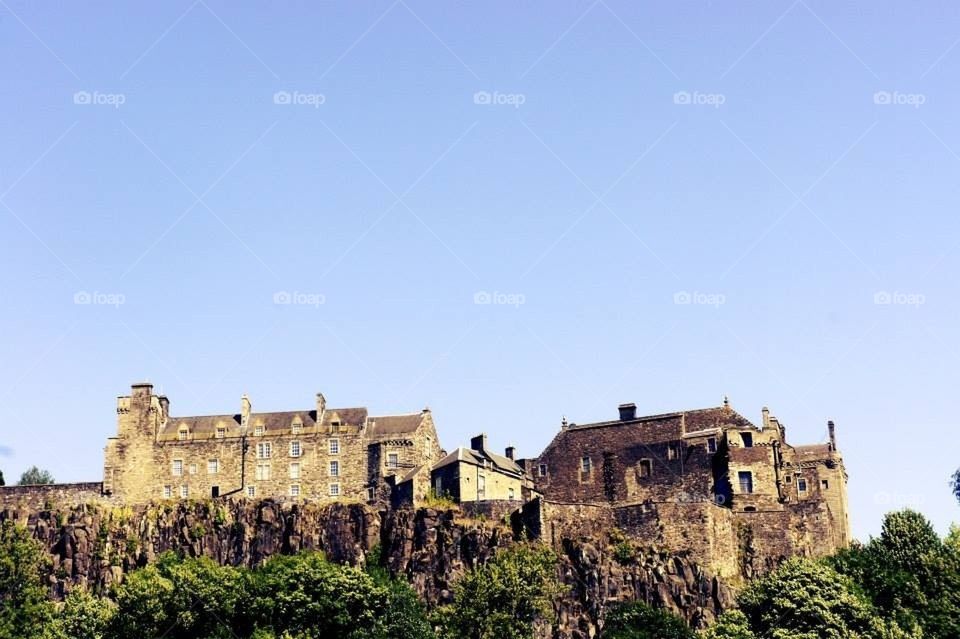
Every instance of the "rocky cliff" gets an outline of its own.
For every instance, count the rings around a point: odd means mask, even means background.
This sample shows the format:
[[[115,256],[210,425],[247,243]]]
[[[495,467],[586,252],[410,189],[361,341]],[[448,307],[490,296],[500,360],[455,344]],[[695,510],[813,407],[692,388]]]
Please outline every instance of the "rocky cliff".
[[[379,546],[384,560],[395,575],[405,577],[430,606],[450,601],[454,582],[466,570],[483,563],[497,551],[529,536],[529,532],[500,520],[473,519],[456,510],[410,509],[379,511],[357,504],[318,505],[239,500],[210,502],[175,502],[132,508],[94,502],[62,507],[47,504],[44,508],[6,506],[0,513],[0,521],[12,520],[24,525],[48,550],[52,559],[49,581],[52,595],[60,598],[73,587],[84,587],[101,592],[123,579],[124,573],[145,565],[168,549],[190,556],[208,556],[223,564],[252,566],[272,555],[310,549],[323,551],[334,562],[364,565],[369,552]],[[592,637],[607,606],[615,601],[640,600],[677,612],[697,627],[710,622],[733,598],[730,587],[705,572],[686,556],[665,554],[635,546],[628,540],[597,535],[552,539],[560,560],[559,573],[570,594],[555,602],[558,620],[551,634],[558,639]]]

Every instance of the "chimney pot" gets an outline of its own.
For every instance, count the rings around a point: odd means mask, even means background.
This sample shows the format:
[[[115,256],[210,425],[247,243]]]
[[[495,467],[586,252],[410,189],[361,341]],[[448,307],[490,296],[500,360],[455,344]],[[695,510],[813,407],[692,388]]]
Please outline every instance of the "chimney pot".
[[[632,420],[636,418],[636,403],[625,403],[618,406],[619,413],[621,421],[627,421]]]

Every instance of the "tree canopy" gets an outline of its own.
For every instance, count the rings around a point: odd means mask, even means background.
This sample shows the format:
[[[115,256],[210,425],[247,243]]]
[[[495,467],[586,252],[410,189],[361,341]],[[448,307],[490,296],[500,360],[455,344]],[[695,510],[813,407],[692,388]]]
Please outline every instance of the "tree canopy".
[[[46,485],[55,483],[54,477],[48,470],[40,469],[36,466],[32,466],[22,474],[18,483],[22,486],[29,485]]]

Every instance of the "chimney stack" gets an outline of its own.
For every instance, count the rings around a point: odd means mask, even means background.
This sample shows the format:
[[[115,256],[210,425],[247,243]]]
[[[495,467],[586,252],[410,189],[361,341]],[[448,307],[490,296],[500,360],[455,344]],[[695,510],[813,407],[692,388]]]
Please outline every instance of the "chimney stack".
[[[513,446],[508,446],[505,450],[505,455],[508,459],[513,460],[515,460],[515,447]]]
[[[487,435],[483,433],[475,437],[471,438],[470,446],[472,450],[485,451],[487,448]]]
[[[248,424],[252,406],[251,402],[248,396],[245,393],[241,398],[241,427],[245,428]]]
[[[621,421],[628,421],[636,419],[636,403],[625,403],[618,406],[619,413],[619,417]]]
[[[770,418],[769,411],[768,407],[764,406],[762,409],[762,428],[765,429],[769,427]]]
[[[319,425],[322,421],[323,415],[325,411],[326,403],[325,397],[322,393],[318,392],[316,395],[316,423]]]
[[[131,396],[134,397],[150,397],[153,393],[153,384],[149,382],[133,383],[131,389],[132,389]]]
[[[836,451],[837,449],[836,445],[835,426],[834,422],[831,419],[828,423],[828,427],[830,446],[830,451]]]
[[[161,409],[161,421],[165,423],[169,418],[169,400],[164,394],[158,397]]]

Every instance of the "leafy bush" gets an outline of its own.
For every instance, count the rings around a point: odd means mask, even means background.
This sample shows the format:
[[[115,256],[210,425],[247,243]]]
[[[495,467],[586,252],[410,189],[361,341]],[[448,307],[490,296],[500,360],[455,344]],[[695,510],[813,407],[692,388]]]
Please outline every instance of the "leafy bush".
[[[665,611],[656,609],[642,602],[629,602],[614,606],[605,617],[602,634],[602,639],[693,639],[695,635],[685,621]]]
[[[34,638],[39,637],[52,615],[53,607],[47,599],[42,577],[48,566],[48,560],[43,548],[31,537],[26,529],[7,520],[0,524],[0,637]]]

